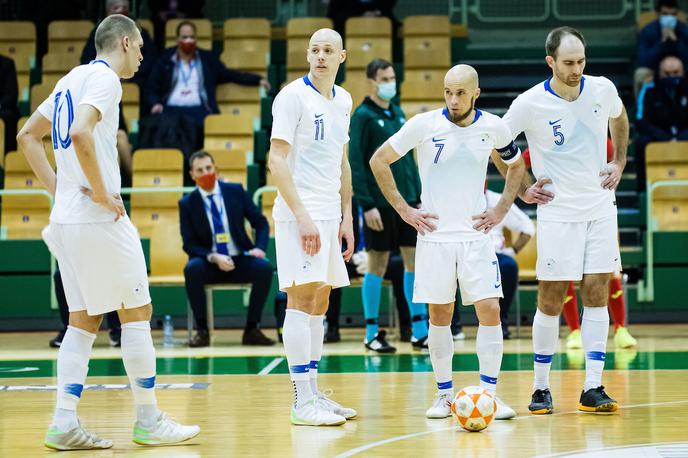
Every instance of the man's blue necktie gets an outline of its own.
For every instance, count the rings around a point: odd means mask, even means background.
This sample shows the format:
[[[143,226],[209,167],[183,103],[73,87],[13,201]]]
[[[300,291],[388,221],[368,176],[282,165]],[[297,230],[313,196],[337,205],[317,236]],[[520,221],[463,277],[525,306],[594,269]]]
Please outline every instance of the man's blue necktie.
[[[213,198],[213,194],[207,196],[208,200],[209,200],[213,225],[213,233],[216,241],[217,253],[225,255],[229,255],[228,244],[225,242],[217,242],[217,235],[225,233],[220,212]]]

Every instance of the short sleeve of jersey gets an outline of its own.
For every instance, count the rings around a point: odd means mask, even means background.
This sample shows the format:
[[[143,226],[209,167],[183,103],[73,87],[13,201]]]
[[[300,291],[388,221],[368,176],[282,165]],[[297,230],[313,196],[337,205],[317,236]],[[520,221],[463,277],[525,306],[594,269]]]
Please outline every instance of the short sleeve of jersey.
[[[610,109],[610,118],[616,118],[620,116],[622,112],[623,108],[623,104],[618,94],[616,86],[608,79],[604,77],[600,77],[603,84],[605,101],[609,105]]]
[[[53,90],[49,96],[38,106],[37,111],[44,117],[52,122],[54,107],[54,97],[55,91]]]
[[[506,124],[510,132],[512,140],[526,130],[530,117],[530,115],[525,103],[522,95],[515,99],[502,119]]]
[[[495,146],[502,160],[507,164],[511,164],[518,160],[521,154],[519,149],[514,142],[509,128],[504,120],[496,117],[495,128]]]
[[[422,116],[416,115],[406,122],[397,133],[396,133],[388,140],[391,147],[398,155],[402,157],[421,143],[423,134],[422,123]]]
[[[271,139],[277,139],[285,141],[293,146],[295,138],[297,126],[301,116],[301,104],[300,99],[295,91],[287,89],[280,92],[275,99],[272,107],[273,123]]]
[[[94,72],[87,78],[83,87],[83,94],[79,102],[79,105],[87,104],[93,106],[100,112],[101,116],[119,102],[121,95],[121,86],[119,81],[115,74],[109,70],[106,72]]]

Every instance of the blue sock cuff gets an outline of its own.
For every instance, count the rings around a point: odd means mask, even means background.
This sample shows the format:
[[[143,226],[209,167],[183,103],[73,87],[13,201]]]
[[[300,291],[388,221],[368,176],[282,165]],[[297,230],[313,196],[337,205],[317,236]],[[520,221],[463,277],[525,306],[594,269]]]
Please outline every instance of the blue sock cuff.
[[[534,362],[539,363],[551,363],[553,355],[537,354],[538,353],[534,354]]]
[[[289,372],[293,374],[304,373],[309,373],[310,363],[302,365],[295,365],[289,366]]]
[[[64,391],[68,394],[74,395],[78,398],[80,398],[83,388],[83,384],[66,384],[64,387]]]
[[[136,378],[136,385],[141,388],[148,389],[152,388],[155,386],[155,382],[156,376],[151,376],[153,377],[145,378]]]
[[[317,370],[318,369],[319,361],[311,360],[309,365],[309,369],[313,369]]]
[[[450,379],[450,381],[444,382],[438,382],[437,385],[438,390],[445,390],[452,389],[453,387],[453,383]]]
[[[605,361],[606,357],[606,353],[604,352],[595,351],[591,351],[586,353],[586,358],[590,360],[601,361]]]
[[[480,381],[486,383],[496,385],[497,383],[497,378],[495,377],[490,377],[486,375],[482,374],[480,374]]]

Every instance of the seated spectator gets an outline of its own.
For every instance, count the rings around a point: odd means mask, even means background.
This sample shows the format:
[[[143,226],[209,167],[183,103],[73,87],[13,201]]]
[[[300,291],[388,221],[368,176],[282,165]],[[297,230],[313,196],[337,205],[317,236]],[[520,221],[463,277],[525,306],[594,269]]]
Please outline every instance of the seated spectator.
[[[688,140],[688,83],[685,77],[684,66],[681,60],[672,56],[667,56],[661,62],[658,76],[653,83],[646,83],[639,93],[636,116],[636,143],[635,150],[636,170],[640,189],[644,189],[645,181],[645,149],[648,143],[656,141],[667,141]]]
[[[267,80],[258,75],[229,69],[211,52],[197,48],[196,35],[196,26],[191,22],[183,21],[177,26],[176,34],[178,42],[177,46],[166,49],[155,64],[147,83],[147,89],[144,94],[147,103],[151,108],[151,113],[166,113],[186,115],[192,119],[197,127],[202,130],[205,117],[212,113],[219,113],[216,97],[216,86],[223,83],[234,83],[250,86],[261,86],[269,90],[270,86]]]
[[[678,57],[683,63],[684,67],[688,64],[688,25],[678,19],[679,11],[678,0],[657,0],[656,9],[659,17],[647,25],[640,31],[637,43],[637,68],[634,79],[634,84],[636,96],[644,82],[652,81],[662,59],[670,55]]]
[[[179,200],[180,226],[184,250],[190,257],[184,270],[186,291],[196,322],[197,332],[188,344],[192,347],[209,346],[205,285],[221,283],[252,283],[248,307],[248,316],[242,339],[243,345],[274,345],[274,341],[266,337],[258,328],[263,310],[273,279],[273,268],[265,258],[269,235],[269,226],[267,220],[253,203],[250,197],[240,184],[220,182],[216,180],[216,171],[213,157],[205,151],[199,151],[191,155],[189,162],[191,178],[198,184],[197,189]],[[245,218],[256,231],[255,246],[246,232],[244,222]]]
[[[165,32],[166,22],[171,19],[184,18],[203,18],[203,11],[205,4],[205,0],[148,0],[147,4],[151,20],[154,26],[156,40],[160,48],[165,47]]]
[[[5,152],[16,150],[16,133],[17,122],[19,118],[18,99],[18,91],[17,76],[14,61],[10,58],[0,55],[0,118],[4,121],[5,129],[5,138],[0,140],[4,142],[5,148]]]
[[[142,94],[145,88],[145,84],[156,59],[157,51],[155,44],[149,34],[144,28],[140,30],[143,41],[143,46],[141,50],[143,58],[138,71],[135,74],[128,82],[132,82],[138,85]],[[130,4],[129,0],[107,0],[105,4],[105,15],[120,14],[130,17]],[[93,28],[81,54],[81,64],[87,64],[96,58],[95,37],[96,26]],[[149,112],[142,107],[142,113]]]

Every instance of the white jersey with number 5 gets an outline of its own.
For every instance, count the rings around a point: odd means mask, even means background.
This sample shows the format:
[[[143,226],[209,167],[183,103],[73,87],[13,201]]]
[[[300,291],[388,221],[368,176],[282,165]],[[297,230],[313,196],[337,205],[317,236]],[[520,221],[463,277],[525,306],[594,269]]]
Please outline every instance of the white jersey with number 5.
[[[286,141],[291,147],[287,160],[298,195],[312,220],[332,220],[341,218],[341,198],[340,193],[343,147],[350,140],[348,135],[352,100],[348,92],[339,86],[334,86],[332,100],[322,96],[308,78],[305,76],[292,82],[283,88],[276,97],[272,107],[273,125],[271,138]],[[279,193],[273,208],[274,221],[292,221],[296,218]]]
[[[419,235],[417,239],[432,242],[461,242],[487,238],[486,234],[473,229],[472,216],[482,213],[486,208],[484,186],[489,158],[493,149],[497,149],[503,160],[508,164],[518,160],[520,153],[513,143],[508,127],[499,117],[487,112],[477,110],[472,124],[466,127],[460,127],[448,119],[446,108],[419,114],[413,117],[394,135],[388,141],[394,151],[401,156],[416,147],[422,188],[421,194],[422,209],[438,215],[437,230],[423,235]]]
[[[546,188],[554,193],[555,197],[550,203],[538,206],[537,215],[539,220],[570,222],[589,221],[616,214],[614,192],[601,187],[604,178],[599,174],[607,162],[606,145],[609,118],[619,117],[623,106],[613,83],[606,78],[585,75],[581,80],[579,97],[571,102],[562,99],[553,91],[548,80],[535,86],[517,97],[512,104],[504,118],[514,138],[524,131],[529,146],[532,168],[535,178],[546,177],[553,181]]]
[[[69,133],[78,105],[90,105],[97,109],[101,119],[96,123],[93,133],[96,157],[107,193],[114,194],[120,192],[121,186],[116,140],[119,117],[119,104],[122,93],[119,77],[105,62],[100,60],[76,67],[58,81],[52,93],[37,109],[40,114],[52,122],[52,140],[57,168],[57,182],[54,206],[51,213],[50,221],[61,224],[74,224],[108,222],[114,222],[115,214],[94,202],[82,192],[82,188],[91,188],[79,162]]]

